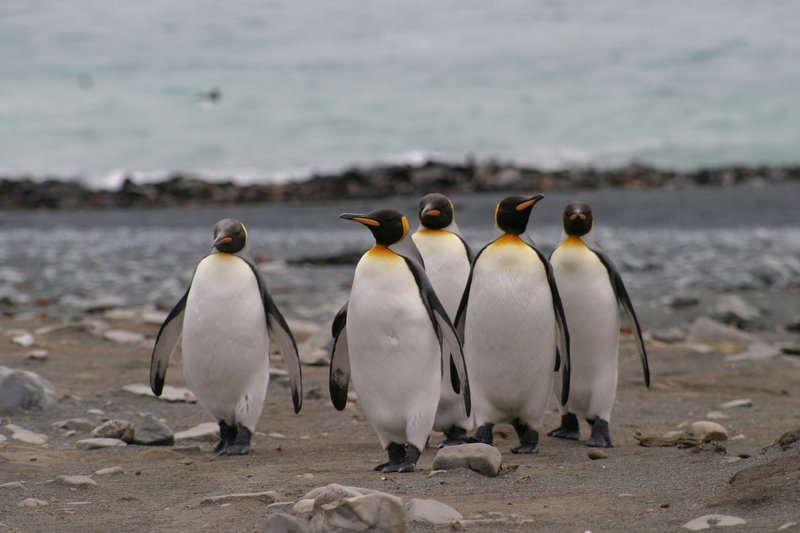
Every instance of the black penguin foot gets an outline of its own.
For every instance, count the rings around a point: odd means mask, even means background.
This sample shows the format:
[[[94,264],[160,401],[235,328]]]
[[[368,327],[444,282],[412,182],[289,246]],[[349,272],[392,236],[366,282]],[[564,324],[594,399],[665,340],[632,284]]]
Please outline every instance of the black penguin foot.
[[[467,439],[467,442],[472,443],[482,443],[490,445],[493,445],[493,435],[492,430],[494,424],[488,423],[477,428],[474,436]]]
[[[538,432],[527,424],[516,422],[513,425],[516,431],[520,441],[520,445],[511,449],[512,453],[517,454],[530,454],[537,453],[539,449],[539,436]]]
[[[467,443],[466,430],[457,426],[452,426],[449,430],[445,432],[446,440],[442,442],[439,446],[439,448],[464,444]]]
[[[391,442],[386,449],[388,454],[389,461],[385,463],[380,464],[372,469],[376,471],[387,472],[392,472],[397,470],[385,470],[401,463],[406,459],[406,449],[403,445]]]
[[[548,436],[573,440],[578,440],[580,435],[579,430],[579,426],[577,418],[573,413],[568,413],[561,416],[561,426],[548,432]]]
[[[414,472],[416,468],[416,464],[421,454],[419,449],[410,443],[403,448],[404,457],[401,461],[388,465],[381,470],[386,473],[391,472],[405,473]]]
[[[249,429],[238,423],[238,428],[234,442],[220,451],[220,455],[247,455],[250,449],[250,441],[252,435]]]
[[[220,438],[214,449],[217,454],[235,442],[237,431],[236,426],[228,425],[225,421],[219,420]]]
[[[593,423],[590,437],[587,441],[587,446],[592,447],[596,447],[611,448],[613,445],[610,435],[608,421],[600,419],[596,419]]]

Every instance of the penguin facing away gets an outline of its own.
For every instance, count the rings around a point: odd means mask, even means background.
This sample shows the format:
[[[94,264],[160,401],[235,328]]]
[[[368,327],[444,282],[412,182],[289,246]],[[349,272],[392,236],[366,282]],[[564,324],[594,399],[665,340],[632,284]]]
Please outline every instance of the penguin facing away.
[[[550,264],[546,258],[524,234],[533,206],[544,197],[538,194],[530,197],[509,196],[498,204],[495,213],[496,224],[504,233],[481,250],[475,258],[457,315],[456,324],[464,342],[465,360],[470,373],[475,423],[478,428],[471,441],[493,444],[492,428],[496,423],[509,422],[514,426],[520,441],[519,446],[511,449],[512,453],[537,453],[539,446],[539,429],[550,394],[555,373],[563,364],[562,403],[569,397],[570,339],[558,291]]]
[[[333,320],[334,347],[331,358],[329,387],[333,405],[340,411],[346,406],[348,385],[351,379],[360,404],[388,454],[388,462],[378,465],[375,470],[386,472],[413,472],[432,427],[442,384],[442,373],[445,366],[455,368],[449,386],[460,393],[466,417],[470,411],[470,389],[460,341],[454,328],[419,262],[411,239],[406,239],[409,227],[406,217],[394,210],[381,209],[365,214],[343,214],[340,218],[359,222],[371,230],[376,243],[360,260],[356,268],[349,300]]]
[[[420,200],[418,214],[421,225],[419,229],[412,234],[412,238],[424,260],[426,274],[449,317],[454,320],[469,275],[472,258],[471,249],[461,235],[454,217],[454,208],[450,199],[440,193],[433,193],[425,196]],[[446,437],[442,446],[457,445],[465,442],[466,435],[472,428],[472,420],[465,416],[461,404],[461,398],[449,387],[443,385],[433,428],[444,432]],[[449,380],[452,369],[446,365],[443,378],[445,382]]]
[[[586,445],[594,447],[613,447],[609,431],[610,417],[615,398],[617,382],[619,331],[619,307],[623,308],[635,332],[637,349],[641,359],[646,387],[650,386],[649,365],[639,323],[621,277],[613,263],[595,242],[593,235],[593,214],[590,206],[585,203],[571,203],[564,208],[563,225],[566,237],[551,255],[551,262],[560,291],[565,313],[570,325],[572,334],[572,376],[569,401],[560,408],[562,421],[559,427],[549,432],[551,436],[570,439],[579,439],[578,415],[583,416],[591,426],[591,433]]]
[[[302,407],[302,384],[300,363],[295,340],[284,318],[275,304],[249,250],[246,228],[239,220],[223,219],[215,225],[212,251],[198,263],[187,291],[170,313],[160,328],[151,358],[150,386],[157,397],[161,394],[171,354],[178,340],[182,339],[184,377],[200,403],[219,423],[220,439],[213,451],[228,455],[248,454],[252,434],[261,415],[269,379],[270,338],[279,346],[289,373],[295,413]]]

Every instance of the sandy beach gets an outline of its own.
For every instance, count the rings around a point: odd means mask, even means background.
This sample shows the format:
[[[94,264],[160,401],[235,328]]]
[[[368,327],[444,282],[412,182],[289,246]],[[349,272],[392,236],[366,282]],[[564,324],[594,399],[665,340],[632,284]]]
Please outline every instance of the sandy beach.
[[[342,413],[334,410],[328,397],[326,356],[331,315],[346,295],[353,264],[301,266],[268,261],[261,266],[287,316],[297,325],[305,359],[323,366],[303,365],[305,400],[302,412],[294,416],[280,358],[273,359],[274,375],[250,456],[220,457],[211,452],[215,438],[181,440],[170,446],[135,445],[95,450],[80,449],[78,443],[107,420],[128,420],[138,432],[150,412],[177,433],[213,420],[195,403],[170,402],[126,392],[123,386],[147,383],[151,344],[166,310],[144,302],[132,307],[124,294],[64,313],[57,297],[46,303],[20,302],[0,322],[0,364],[37,373],[54,384],[58,402],[44,410],[17,410],[0,414],[0,531],[196,531],[226,529],[259,532],[273,513],[289,513],[308,491],[333,483],[379,490],[403,499],[422,498],[444,502],[463,516],[456,525],[406,524],[409,531],[464,529],[474,531],[677,531],[692,519],[709,514],[731,515],[747,522],[732,530],[767,531],[797,527],[800,517],[800,444],[795,444],[800,428],[800,359],[798,355],[798,295],[795,281],[717,286],[726,276],[724,257],[740,257],[735,237],[714,241],[725,222],[715,217],[707,235],[691,238],[713,244],[720,270],[705,272],[702,261],[679,276],[665,267],[667,260],[649,255],[653,268],[632,259],[647,254],[640,240],[629,241],[622,269],[645,326],[653,380],[652,389],[645,389],[631,336],[623,335],[619,390],[610,429],[616,446],[594,461],[584,443],[542,437],[540,453],[526,457],[509,453],[516,440],[511,426],[495,427],[495,442],[504,463],[499,476],[490,478],[466,469],[431,472],[441,434],[434,434],[414,474],[379,474],[370,469],[384,458],[378,441],[355,400]],[[314,280],[335,274],[325,298],[298,290],[287,273],[295,269]],[[744,231],[748,249],[772,235],[776,248],[793,243],[796,232],[788,227],[774,234]],[[726,435],[706,442],[690,435],[690,425],[701,420],[722,424]],[[697,325],[710,318],[745,327],[711,335]],[[180,253],[186,271],[192,268],[191,247],[207,246],[205,233]],[[352,253],[363,245],[360,238],[346,238],[329,250]],[[184,387],[179,359],[170,366],[166,385]],[[47,437],[38,445],[17,439],[20,428]],[[158,234],[158,211],[153,211],[150,228],[135,243]],[[73,485],[58,476],[88,476],[95,484]],[[212,497],[245,493],[270,493],[255,497],[219,501]],[[552,404],[542,429],[556,427],[559,418]],[[679,221],[670,229],[657,229],[664,235],[685,235]],[[739,263],[738,270],[760,280],[752,264]],[[614,222],[612,236],[630,235],[632,230]],[[682,286],[677,280],[692,270],[700,277]],[[186,211],[188,222],[217,214]],[[80,217],[73,217],[76,233],[81,233]],[[725,316],[720,301],[734,305]],[[784,211],[772,215],[787,222]],[[392,201],[414,204],[411,198]]]

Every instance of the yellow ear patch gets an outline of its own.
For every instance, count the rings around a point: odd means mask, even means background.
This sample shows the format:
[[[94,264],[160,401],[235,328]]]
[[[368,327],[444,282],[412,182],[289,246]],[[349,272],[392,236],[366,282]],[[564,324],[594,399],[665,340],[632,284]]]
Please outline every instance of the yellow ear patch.
[[[376,227],[380,226],[380,222],[377,221],[372,219],[360,217],[355,218],[351,219],[365,225]]]
[[[402,218],[403,233],[403,237],[404,237],[408,234],[409,230],[409,223],[406,217],[404,215]]]
[[[246,228],[244,224],[245,223],[241,223],[241,225],[245,235],[245,241],[246,241],[248,237],[248,233]]]

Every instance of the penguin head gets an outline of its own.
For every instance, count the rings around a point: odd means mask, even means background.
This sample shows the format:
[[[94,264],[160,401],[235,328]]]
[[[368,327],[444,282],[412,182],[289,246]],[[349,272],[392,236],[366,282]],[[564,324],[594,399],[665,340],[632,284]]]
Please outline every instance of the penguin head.
[[[358,214],[346,213],[339,216],[341,218],[358,222],[368,227],[375,238],[377,244],[385,246],[389,246],[403,239],[407,234],[409,230],[409,224],[407,218],[401,213],[392,209],[378,209],[366,214]]]
[[[421,223],[425,228],[434,229],[442,229],[448,226],[453,222],[454,214],[454,209],[451,201],[444,195],[437,193],[432,193],[423,197],[419,203],[419,218]]]
[[[545,197],[539,193],[535,195],[526,197],[520,196],[510,196],[505,198],[497,205],[495,215],[495,221],[498,227],[505,232],[514,235],[519,235],[525,232],[533,205]]]
[[[580,237],[585,235],[591,231],[593,222],[593,217],[591,208],[589,204],[582,202],[574,202],[569,204],[564,208],[563,219],[564,232],[569,236],[573,236]]]
[[[242,222],[235,219],[229,218],[218,221],[214,228],[214,238],[213,247],[220,252],[233,254],[239,252],[245,247],[247,239],[247,232]]]

